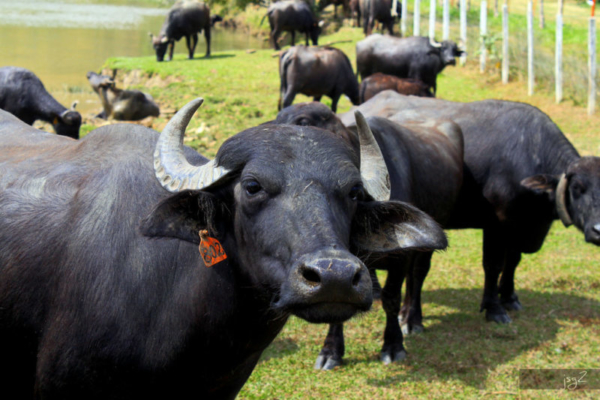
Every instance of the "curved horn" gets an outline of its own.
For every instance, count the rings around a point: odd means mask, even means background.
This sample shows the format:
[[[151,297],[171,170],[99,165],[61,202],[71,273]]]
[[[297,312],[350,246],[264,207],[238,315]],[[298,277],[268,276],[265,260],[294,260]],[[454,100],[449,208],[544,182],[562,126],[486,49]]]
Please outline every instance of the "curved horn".
[[[566,228],[574,223],[573,222],[568,212],[566,205],[566,194],[568,183],[565,174],[562,174],[559,180],[556,191],[556,209],[560,219]]]
[[[154,154],[154,163],[155,175],[163,187],[173,193],[185,190],[203,190],[227,175],[230,171],[222,167],[217,167],[214,159],[201,166],[192,166],[186,159],[183,152],[183,139],[187,125],[195,112],[204,100],[200,97],[190,102],[177,112],[162,131],[158,140]]]
[[[380,149],[376,141],[370,128],[361,112],[357,110],[354,114],[356,120],[360,145],[361,175],[365,189],[376,201],[386,201],[390,200],[391,188],[389,173]]]
[[[429,42],[432,47],[437,48],[441,48],[442,46],[442,44],[435,41],[434,38],[430,37],[429,38]]]

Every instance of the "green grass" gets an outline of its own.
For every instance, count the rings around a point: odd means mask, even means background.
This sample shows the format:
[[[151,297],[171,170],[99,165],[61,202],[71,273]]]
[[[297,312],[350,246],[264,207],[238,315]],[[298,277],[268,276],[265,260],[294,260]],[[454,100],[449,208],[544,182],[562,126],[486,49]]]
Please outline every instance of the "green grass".
[[[371,311],[346,324],[346,358],[343,366],[331,372],[314,371],[313,365],[327,331],[325,325],[312,325],[293,317],[279,336],[265,352],[257,367],[240,394],[239,399],[315,399],[479,398],[597,398],[599,392],[518,391],[518,368],[600,368],[600,253],[598,248],[584,243],[583,235],[574,228],[566,229],[556,222],[541,251],[532,255],[524,255],[516,276],[517,291],[525,309],[519,313],[512,313],[513,323],[505,327],[485,322],[484,315],[478,312],[483,283],[481,260],[482,233],[476,230],[448,231],[450,249],[435,255],[423,295],[426,332],[405,339],[409,357],[398,365],[383,366],[378,360],[384,325],[384,314],[379,303],[375,303]],[[198,58],[191,61],[178,56],[173,62],[157,63],[153,58],[109,59],[106,66],[126,70],[141,70],[149,76],[172,77],[167,86],[146,88],[165,109],[180,107],[192,98],[204,97],[205,101],[188,129],[186,143],[211,157],[226,138],[242,130],[270,120],[276,116],[279,85],[278,60],[269,49],[249,53],[242,51],[215,53],[211,59]],[[542,93],[528,98],[525,85],[518,81],[502,86],[497,76],[479,73],[474,61],[463,68],[449,66],[438,79],[438,94],[441,98],[462,101],[496,98],[528,102],[548,113],[583,154],[600,154],[600,139],[596,133],[600,120],[598,116],[588,117],[584,108],[568,104],[555,105],[552,96]],[[354,64],[354,43],[363,37],[360,30],[346,27],[334,35],[322,38],[320,43],[334,42],[349,55]],[[162,116],[153,123],[159,130],[168,119]],[[340,113],[351,107],[347,99],[340,101]],[[307,101],[306,97],[298,96],[296,102]]]

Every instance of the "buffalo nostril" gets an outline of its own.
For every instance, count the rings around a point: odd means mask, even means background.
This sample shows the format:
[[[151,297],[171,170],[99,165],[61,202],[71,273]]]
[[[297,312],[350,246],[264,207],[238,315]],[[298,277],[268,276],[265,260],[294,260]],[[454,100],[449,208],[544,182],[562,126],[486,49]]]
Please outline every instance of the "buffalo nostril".
[[[362,272],[359,270],[354,276],[352,281],[352,285],[356,287],[357,286],[358,286],[361,280],[362,276]]]
[[[310,285],[315,286],[321,283],[321,278],[318,272],[317,272],[313,269],[304,267],[302,271],[302,276]]]

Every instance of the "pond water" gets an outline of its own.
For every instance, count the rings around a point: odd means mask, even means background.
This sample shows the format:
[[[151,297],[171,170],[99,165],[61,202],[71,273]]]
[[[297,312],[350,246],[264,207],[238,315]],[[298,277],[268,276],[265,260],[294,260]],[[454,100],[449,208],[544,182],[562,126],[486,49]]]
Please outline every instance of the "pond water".
[[[98,71],[107,58],[120,56],[133,57],[154,55],[148,32],[158,34],[169,8],[140,7],[135,1],[119,0],[108,1],[88,0],[0,0],[0,66],[18,66],[32,70],[42,81],[48,90],[67,108],[73,100],[79,100],[78,109],[83,112],[98,108],[100,103],[96,95],[92,92],[86,77],[88,71]],[[212,52],[236,49],[263,48],[267,46],[265,42],[244,33],[217,28],[212,30],[211,48]],[[202,57],[206,50],[204,37],[201,33],[194,57]],[[175,46],[175,53],[187,54],[187,48],[183,37]]]

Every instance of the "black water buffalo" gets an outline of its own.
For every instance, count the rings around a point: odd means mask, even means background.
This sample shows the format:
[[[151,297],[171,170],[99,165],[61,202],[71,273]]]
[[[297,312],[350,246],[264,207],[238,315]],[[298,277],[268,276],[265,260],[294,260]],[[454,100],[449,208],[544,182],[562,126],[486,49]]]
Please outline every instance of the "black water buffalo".
[[[354,105],[359,105],[359,89],[358,82],[348,58],[341,50],[329,47],[308,47],[301,45],[291,48],[280,55],[279,65],[280,79],[280,97],[278,106],[280,110],[291,105],[297,93],[301,93],[313,97],[315,101],[319,101],[323,95],[330,97],[332,101],[331,108],[335,113],[340,96],[346,95]]]
[[[40,79],[32,72],[26,69],[17,67],[1,67],[0,72],[0,108],[11,113],[31,126],[37,119],[51,123],[57,134],[70,137],[75,139],[79,138],[79,131],[82,121],[81,116],[75,109],[75,102],[69,110],[62,105],[48,93]]]
[[[462,128],[465,142],[464,184],[455,210],[447,225],[450,229],[473,228],[483,229],[483,265],[485,273],[485,282],[481,311],[486,310],[486,320],[504,323],[512,321],[505,310],[521,310],[522,306],[515,292],[514,274],[523,253],[535,253],[540,249],[553,221],[559,217],[565,225],[573,224],[583,232],[587,242],[600,246],[600,206],[595,199],[600,198],[600,157],[582,157],[559,129],[545,113],[530,105],[508,101],[490,100],[467,103],[403,96],[391,91],[386,90],[357,108],[366,115],[396,118],[400,116],[407,118],[450,118]],[[402,308],[406,331],[421,325],[420,305],[408,298]],[[344,123],[352,123],[350,114],[346,114],[341,118]],[[422,281],[414,283],[420,288]]]
[[[375,73],[362,81],[359,90],[359,96],[361,104],[373,97],[378,93],[387,90],[393,90],[401,94],[418,96],[423,97],[434,97],[431,92],[431,88],[422,82],[414,79],[400,78],[392,75],[388,75],[380,73]]]
[[[306,46],[309,46],[309,36],[314,46],[318,44],[318,36],[320,35],[322,23],[318,22],[312,12],[308,4],[302,1],[280,1],[270,4],[266,16],[270,25],[270,39],[271,43],[276,50],[280,49],[278,42],[279,35],[284,31],[290,31],[292,37],[291,42],[293,47],[295,44],[295,31],[306,34]]]
[[[78,399],[171,398],[234,399],[266,348],[292,314],[313,322],[342,322],[371,305],[371,280],[363,263],[349,249],[362,253],[387,253],[418,248],[430,250],[446,246],[444,232],[424,213],[403,202],[386,201],[388,174],[368,127],[360,131],[362,146],[359,154],[340,138],[319,128],[261,124],[231,137],[220,147],[215,160],[208,160],[182,145],[184,130],[201,100],[197,99],[181,109],[160,134],[143,126],[115,124],[95,129],[80,142],[35,130],[0,111],[0,355],[0,384],[14,398],[45,398]]]
[[[172,60],[175,42],[185,36],[189,59],[193,59],[195,50],[198,40],[198,34],[203,30],[206,42],[206,57],[210,57],[211,27],[213,23],[210,14],[210,9],[205,3],[193,0],[183,0],[175,3],[169,12],[161,29],[160,34],[156,37],[151,34],[152,43],[156,53],[157,61],[163,61],[168,46],[169,50],[168,61]]]
[[[115,70],[112,77],[95,73],[91,71],[87,73],[87,78],[93,89],[98,94],[103,106],[103,111],[96,117],[107,119],[112,118],[116,120],[135,121],[143,119],[149,116],[159,117],[160,111],[159,107],[154,101],[151,95],[137,90],[125,90],[117,88],[114,79],[117,70]]]
[[[393,28],[395,23],[401,18],[402,10],[402,6],[400,0],[363,0],[359,1],[360,13],[363,20],[363,29],[366,36],[371,35],[376,21],[381,22],[381,32],[382,34],[384,29],[387,29],[390,35],[393,35]],[[392,16],[392,9],[394,3],[395,5],[395,12]]]
[[[394,121],[378,117],[366,119],[381,150],[390,175],[392,199],[407,202],[424,211],[443,226],[448,222],[461,188],[463,163],[463,140],[460,128],[449,120],[426,118],[400,118]],[[398,320],[401,298],[401,289],[406,273],[410,277],[421,276],[429,271],[432,252],[409,252],[403,255],[390,255],[367,258],[366,263],[369,270],[382,269],[388,270],[388,278],[381,294],[387,320],[381,357],[384,364],[402,360],[407,354],[403,346],[403,337]],[[319,103],[297,104],[281,111],[274,122],[279,123],[316,126],[329,130],[340,137],[354,136],[328,108]],[[328,370],[340,365],[345,351],[342,323],[331,324],[323,349],[316,362],[315,368]],[[412,283],[407,280],[407,289],[416,300],[420,299],[420,290],[414,292]],[[358,140],[354,138],[354,147],[358,150]]]
[[[356,47],[357,61],[357,71],[363,79],[377,72],[396,76],[400,78],[409,78],[419,80],[431,87],[435,96],[437,87],[436,82],[437,75],[448,65],[455,65],[455,58],[460,56],[464,53],[453,41],[436,42],[427,37],[415,37],[399,38],[374,34],[357,43]]]

